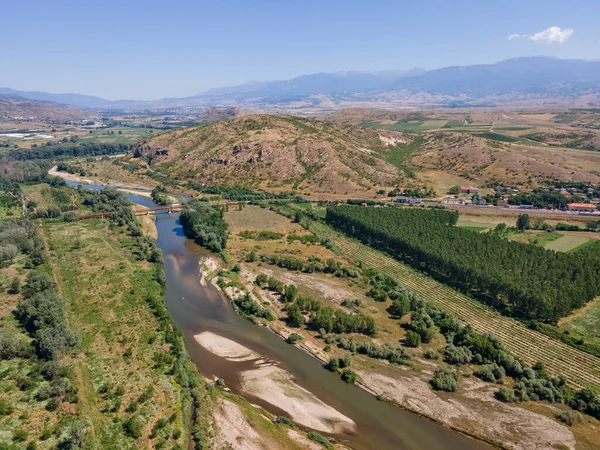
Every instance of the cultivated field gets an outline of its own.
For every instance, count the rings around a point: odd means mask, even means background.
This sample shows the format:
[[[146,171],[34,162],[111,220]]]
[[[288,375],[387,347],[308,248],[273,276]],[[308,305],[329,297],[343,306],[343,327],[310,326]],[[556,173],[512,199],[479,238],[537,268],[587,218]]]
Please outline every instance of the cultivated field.
[[[473,299],[461,294],[426,276],[419,273],[390,257],[344,236],[324,224],[312,222],[310,228],[319,236],[329,238],[340,248],[343,256],[356,263],[362,262],[364,266],[374,268],[393,277],[403,285],[424,297],[435,305],[443,308],[469,324],[478,332],[490,332],[501,338],[508,349],[521,358],[529,365],[541,360],[554,375],[563,375],[574,387],[595,386],[600,385],[600,359],[591,355],[573,348],[559,341],[554,340],[541,333],[529,329],[520,322],[501,315]]]

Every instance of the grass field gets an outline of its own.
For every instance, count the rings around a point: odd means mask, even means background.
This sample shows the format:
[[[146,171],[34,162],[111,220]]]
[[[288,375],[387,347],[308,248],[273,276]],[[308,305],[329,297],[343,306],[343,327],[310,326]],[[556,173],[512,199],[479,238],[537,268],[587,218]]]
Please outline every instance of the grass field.
[[[422,132],[440,128],[446,124],[447,120],[420,120],[410,121],[402,120],[392,124],[385,124],[378,122],[366,122],[359,125],[369,128],[381,129],[405,132]]]
[[[386,255],[349,238],[335,231],[325,224],[312,222],[309,227],[319,236],[328,238],[340,248],[342,256],[355,263],[362,262],[364,267],[372,267],[395,278],[398,282],[422,296],[437,306],[445,309],[461,320],[469,324],[480,333],[490,332],[501,338],[507,348],[516,355],[520,357],[529,365],[541,360],[554,375],[563,375],[574,387],[592,386],[597,387],[600,383],[600,359],[530,329],[519,321],[503,316],[475,300],[456,291],[410,268],[398,261]]]
[[[561,233],[551,232],[538,231],[528,230],[530,231],[518,232],[514,232],[510,234],[510,240],[512,241],[524,243],[534,245],[541,247],[545,247],[557,241],[564,237]]]
[[[590,239],[583,236],[563,235],[558,239],[550,242],[543,246],[547,249],[564,252],[568,252],[576,249],[581,246],[590,241]]]
[[[181,414],[181,389],[168,369],[168,364],[157,364],[157,356],[170,357],[157,321],[145,300],[147,295],[162,295],[160,287],[153,279],[152,267],[135,259],[128,249],[134,243],[133,239],[109,228],[107,221],[89,220],[75,223],[44,223],[44,230],[51,252],[50,262],[66,303],[68,319],[71,327],[80,333],[82,340],[82,353],[86,357],[75,361],[75,372],[79,385],[81,402],[80,413],[93,427],[92,438],[96,448],[148,448],[167,438],[176,430],[184,430],[188,427]],[[143,425],[142,437],[134,441],[124,433],[122,423],[127,417],[138,417]],[[150,438],[152,426],[160,419],[166,419],[169,425],[154,438]],[[134,413],[126,410],[151,386],[151,397],[134,408]],[[111,398],[110,393],[119,386],[127,388],[120,398]],[[107,395],[98,392],[103,385],[109,386]],[[186,436],[171,441],[183,445]],[[74,235],[79,243],[74,249]],[[174,413],[175,422],[168,420]]]
[[[562,323],[560,327],[573,330],[594,339],[600,339],[600,297],[573,314]]]

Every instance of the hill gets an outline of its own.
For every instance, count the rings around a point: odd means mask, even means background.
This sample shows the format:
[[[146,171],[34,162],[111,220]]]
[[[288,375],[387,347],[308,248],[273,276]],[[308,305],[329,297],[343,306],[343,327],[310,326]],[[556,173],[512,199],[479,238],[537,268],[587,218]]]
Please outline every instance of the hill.
[[[31,100],[15,95],[0,95],[0,119],[11,120],[55,121],[64,121],[77,120],[91,117],[91,114],[65,105],[49,102]]]
[[[395,158],[411,141],[401,133],[384,130],[374,130],[348,125],[343,125],[286,116],[252,115],[153,135],[139,142],[135,148],[135,156],[145,158],[154,170],[163,171],[174,177],[223,185],[238,185],[275,191],[291,191],[358,196],[373,192],[381,188],[397,186],[405,176]]]
[[[529,187],[556,180],[578,182],[600,183],[600,153],[583,150],[520,145],[515,143],[501,142],[476,135],[471,135],[464,133],[432,133],[425,136],[419,152],[413,154],[409,163],[421,170],[432,170],[460,177],[464,180],[469,180],[478,185],[513,185]]]

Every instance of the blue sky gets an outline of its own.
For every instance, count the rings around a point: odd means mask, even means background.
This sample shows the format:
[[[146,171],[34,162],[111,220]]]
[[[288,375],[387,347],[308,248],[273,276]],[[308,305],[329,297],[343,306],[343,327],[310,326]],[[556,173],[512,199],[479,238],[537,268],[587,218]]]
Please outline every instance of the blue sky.
[[[3,0],[0,9],[0,87],[53,92],[74,92],[100,96],[110,99],[150,99],[193,95],[212,87],[226,86],[253,80],[288,79],[302,74],[351,70],[374,70],[405,69],[417,66],[430,69],[451,65],[490,63],[516,56],[549,55],[564,58],[600,59],[600,1],[590,0],[555,1],[521,0],[388,1],[294,0],[264,1],[260,0],[184,1],[124,0],[83,1]],[[535,34],[557,26],[558,33]]]

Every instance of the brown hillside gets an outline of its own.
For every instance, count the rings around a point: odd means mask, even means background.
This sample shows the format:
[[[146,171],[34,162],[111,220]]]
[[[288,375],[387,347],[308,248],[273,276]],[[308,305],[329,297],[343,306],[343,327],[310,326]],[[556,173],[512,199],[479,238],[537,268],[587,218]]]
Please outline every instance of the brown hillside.
[[[393,159],[393,153],[410,142],[403,134],[391,131],[366,129],[350,125],[343,125],[286,116],[253,115],[181,129],[174,130],[154,135],[138,143],[135,149],[135,155],[146,159],[154,170],[162,171],[178,178],[207,182],[224,185],[240,185],[271,190],[296,190],[303,192],[327,194],[352,195],[371,193],[380,188],[397,186],[403,178],[402,170],[387,161]]]
[[[24,120],[47,121],[66,121],[84,119],[92,117],[90,113],[67,106],[55,103],[30,100],[17,96],[0,96],[0,118],[7,120]],[[24,118],[22,119],[14,119],[16,118]]]
[[[525,185],[536,185],[555,180],[600,183],[600,153],[590,151],[528,146],[497,142],[481,137],[460,133],[432,133],[425,138],[420,151],[414,154],[410,162],[415,166],[424,169],[439,170],[471,180],[481,185],[494,184]]]

